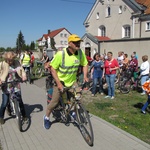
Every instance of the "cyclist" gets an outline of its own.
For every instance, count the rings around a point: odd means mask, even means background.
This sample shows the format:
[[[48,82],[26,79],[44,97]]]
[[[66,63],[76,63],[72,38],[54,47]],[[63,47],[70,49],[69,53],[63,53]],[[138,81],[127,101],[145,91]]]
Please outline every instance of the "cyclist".
[[[23,81],[26,80],[26,74],[24,70],[21,66],[20,62],[17,60],[15,60],[16,54],[12,52],[7,52],[3,54],[4,61],[0,62],[0,84],[1,86],[2,82],[10,82],[15,80],[16,79],[22,78]],[[9,101],[9,93],[11,89],[11,84],[7,84],[7,86],[1,87],[2,91],[2,103],[0,109],[0,124],[4,124],[5,123],[4,116],[5,110],[7,105]],[[18,99],[22,114],[24,118],[25,119],[26,119],[26,115],[24,105],[22,100],[21,91],[20,83],[18,82],[15,87],[15,91],[19,99]]]
[[[53,88],[52,100],[51,101],[47,107],[46,111],[46,115],[44,115],[44,127],[47,129],[49,129],[51,125],[50,119],[49,118],[52,111],[55,107],[59,101],[60,93],[61,92],[63,91],[63,87],[65,86],[67,87],[71,87],[76,80],[77,70],[78,72],[78,68],[81,64],[83,67],[84,79],[87,83],[88,81],[88,76],[87,78],[88,68],[88,64],[85,53],[80,49],[80,45],[81,41],[82,41],[78,35],[74,34],[73,34],[68,37],[68,47],[60,51],[58,51],[51,62],[51,72],[56,83]],[[62,83],[63,81],[64,85]]]
[[[31,59],[30,54],[28,50],[25,50],[25,53],[22,54],[20,58],[20,62],[23,68],[25,69],[27,67],[29,70],[30,73],[30,65]]]
[[[41,62],[45,63],[44,64],[44,65],[45,71],[47,67],[47,63],[48,65],[50,60],[47,54],[46,53],[45,51],[43,54],[43,58],[42,56]]]

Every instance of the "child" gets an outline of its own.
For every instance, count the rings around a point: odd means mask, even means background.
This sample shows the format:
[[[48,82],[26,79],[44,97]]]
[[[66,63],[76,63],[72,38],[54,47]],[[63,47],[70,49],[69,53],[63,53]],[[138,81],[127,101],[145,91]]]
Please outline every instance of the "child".
[[[145,92],[146,92],[148,96],[148,100],[147,101],[142,108],[141,111],[144,115],[145,114],[147,113],[145,111],[146,109],[150,103],[150,80],[146,81],[142,86],[143,90],[145,90]]]

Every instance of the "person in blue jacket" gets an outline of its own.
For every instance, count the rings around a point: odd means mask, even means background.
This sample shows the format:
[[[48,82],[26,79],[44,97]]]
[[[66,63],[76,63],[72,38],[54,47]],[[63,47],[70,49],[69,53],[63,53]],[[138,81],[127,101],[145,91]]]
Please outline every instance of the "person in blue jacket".
[[[97,91],[97,84],[99,84],[98,92],[102,95],[103,95],[103,87],[102,82],[103,68],[104,63],[102,59],[101,58],[100,54],[96,53],[93,58],[95,60],[92,62],[91,69],[91,73],[93,81],[92,92],[92,96],[96,96],[95,95]]]

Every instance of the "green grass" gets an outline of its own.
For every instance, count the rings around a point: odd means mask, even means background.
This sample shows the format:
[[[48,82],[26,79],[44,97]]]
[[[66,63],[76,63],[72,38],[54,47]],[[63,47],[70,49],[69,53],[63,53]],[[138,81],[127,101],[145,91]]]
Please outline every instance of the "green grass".
[[[142,96],[138,92],[134,91],[132,91],[128,94],[124,94],[116,93],[115,99],[113,100],[108,99],[104,99],[104,96],[98,95],[97,93],[97,97],[91,98],[90,102],[86,103],[88,102],[84,102],[86,106],[86,107],[89,111],[91,113],[103,119],[133,135],[149,144],[150,144],[150,105],[147,110],[147,114],[145,115],[141,113],[141,108],[146,101],[147,101],[147,97],[146,95]],[[84,93],[83,97],[87,100],[86,96],[88,95]]]

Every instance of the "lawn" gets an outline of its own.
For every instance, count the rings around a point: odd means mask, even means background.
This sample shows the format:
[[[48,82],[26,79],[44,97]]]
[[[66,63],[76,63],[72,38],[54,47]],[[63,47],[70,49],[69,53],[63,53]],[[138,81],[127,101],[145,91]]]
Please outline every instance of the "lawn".
[[[142,114],[141,112],[141,108],[146,101],[147,101],[147,97],[146,95],[142,96],[138,92],[134,91],[129,92],[131,93],[126,94],[122,94],[116,91],[116,95],[114,100],[106,99],[102,96],[98,94],[94,97],[88,96],[92,94],[88,92],[89,93],[84,92],[83,96],[84,100],[84,103],[89,111],[91,113],[103,119],[125,131],[133,135],[149,144],[150,144],[150,129],[149,131],[150,125],[150,105],[147,111],[146,115]]]

